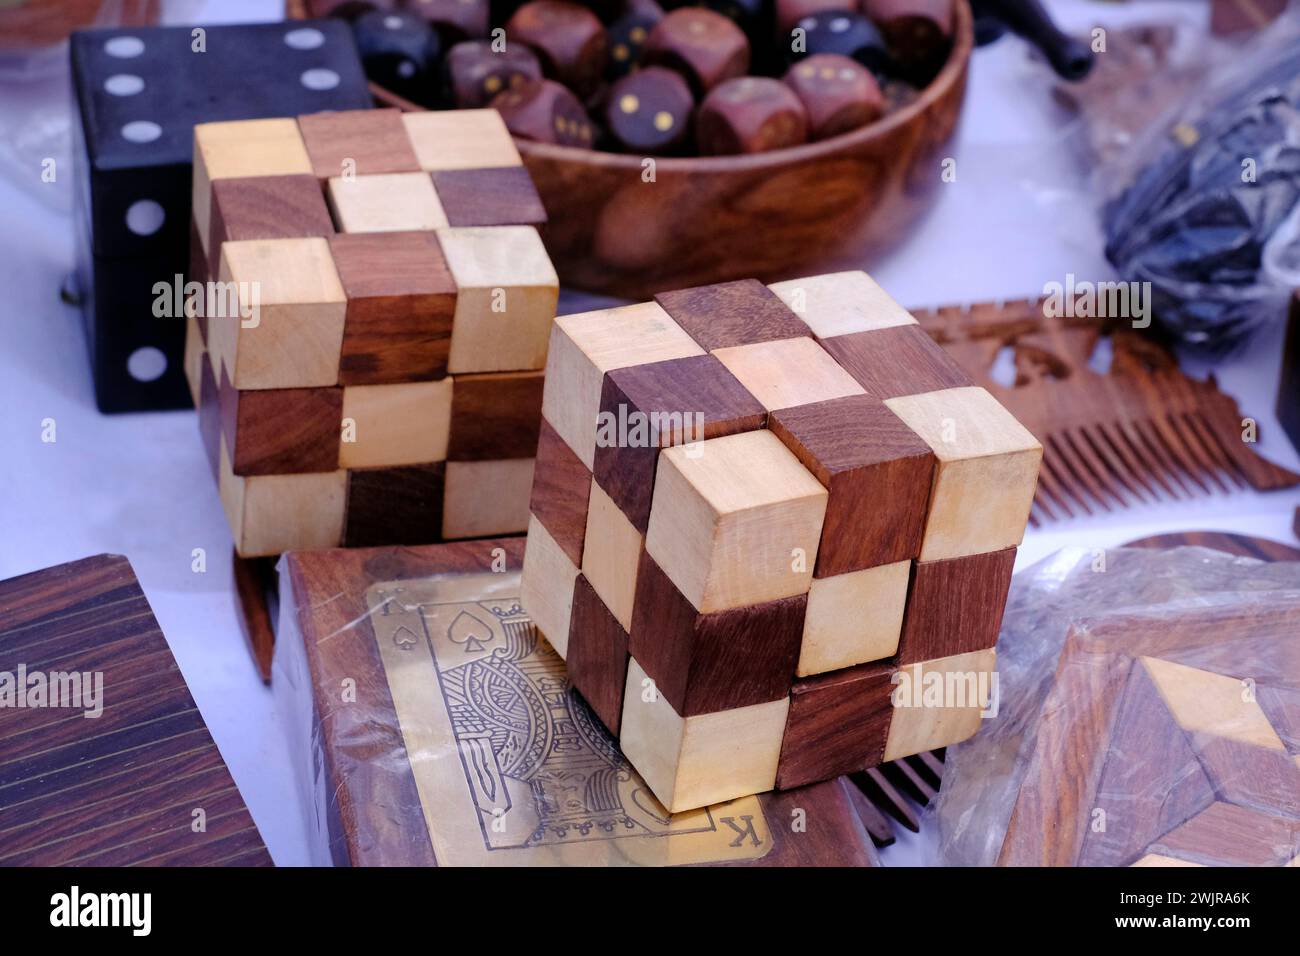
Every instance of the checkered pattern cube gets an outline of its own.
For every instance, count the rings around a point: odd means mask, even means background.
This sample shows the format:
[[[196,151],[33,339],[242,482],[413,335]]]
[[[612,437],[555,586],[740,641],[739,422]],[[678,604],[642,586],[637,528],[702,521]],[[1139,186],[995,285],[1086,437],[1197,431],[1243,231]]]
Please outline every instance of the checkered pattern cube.
[[[765,285],[749,280],[661,294],[651,303],[560,317],[552,327],[522,586],[523,601],[543,634],[566,660],[572,681],[663,804],[674,813],[774,788],[794,787],[957,742],[975,732],[987,699],[998,632],[1017,548],[1027,522],[1043,449],[1030,433],[960,369],[864,272],[849,272]]]
[[[558,295],[558,280],[536,230],[546,215],[501,117],[492,109],[406,115],[394,110],[366,110],[203,125],[195,127],[190,271],[206,293],[187,302],[186,372],[239,555],[250,558],[301,548],[424,543],[525,531],[539,430],[543,368]]]

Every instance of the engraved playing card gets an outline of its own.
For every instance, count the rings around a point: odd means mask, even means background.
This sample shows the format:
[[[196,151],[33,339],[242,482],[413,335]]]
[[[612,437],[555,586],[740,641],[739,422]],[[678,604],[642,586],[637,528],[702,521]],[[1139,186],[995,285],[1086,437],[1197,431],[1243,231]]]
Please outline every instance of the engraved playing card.
[[[771,835],[758,797],[748,797],[687,813],[669,815],[619,751],[618,746],[568,682],[564,663],[520,608],[518,573],[482,573],[376,584],[367,591],[367,604],[429,834],[438,860],[445,865],[663,865],[737,861],[760,858],[771,850]]]

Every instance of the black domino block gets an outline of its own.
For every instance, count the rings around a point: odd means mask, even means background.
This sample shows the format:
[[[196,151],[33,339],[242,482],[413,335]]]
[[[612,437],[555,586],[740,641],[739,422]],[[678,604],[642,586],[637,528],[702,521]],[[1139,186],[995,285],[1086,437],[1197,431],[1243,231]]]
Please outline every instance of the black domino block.
[[[188,271],[193,125],[207,122],[294,116],[325,110],[364,109],[373,105],[348,24],[331,19],[241,26],[124,28],[75,32],[70,39],[76,138],[78,239],[90,243],[79,257],[78,282],[88,329],[99,410],[109,412],[184,407],[191,403],[185,387],[176,387],[183,359],[183,322],[155,329],[151,310],[140,313],[137,276],[152,275],[151,285]],[[154,381],[142,382],[129,376],[125,359],[144,344],[163,349],[169,370]]]

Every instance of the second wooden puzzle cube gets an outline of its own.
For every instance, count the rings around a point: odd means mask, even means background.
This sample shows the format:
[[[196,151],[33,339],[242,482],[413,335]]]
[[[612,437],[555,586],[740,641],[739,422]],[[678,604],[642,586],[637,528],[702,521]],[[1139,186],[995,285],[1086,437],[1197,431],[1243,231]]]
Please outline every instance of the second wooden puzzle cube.
[[[653,302],[558,318],[552,328],[522,590],[529,613],[567,663],[571,678],[666,808],[675,812],[775,788],[789,788],[957,742],[974,733],[990,697],[996,640],[1015,556],[1028,518],[1042,449],[1032,435],[957,366],[867,275],[855,271],[765,285],[749,280],[662,294]]]
[[[196,126],[191,270],[211,291],[189,318],[186,368],[238,553],[246,557],[317,547],[405,544],[524,532],[538,439],[543,369],[559,284],[535,227],[546,218],[505,126],[493,110],[404,115],[392,110],[368,110]]]

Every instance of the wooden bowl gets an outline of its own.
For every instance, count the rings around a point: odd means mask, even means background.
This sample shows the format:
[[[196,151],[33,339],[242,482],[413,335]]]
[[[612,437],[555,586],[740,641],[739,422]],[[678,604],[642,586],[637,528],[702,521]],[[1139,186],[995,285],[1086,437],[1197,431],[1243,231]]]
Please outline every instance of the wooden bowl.
[[[873,124],[829,140],[750,156],[656,158],[653,182],[646,182],[643,157],[516,140],[550,218],[541,234],[562,281],[570,287],[641,301],[660,291],[748,277],[771,281],[837,268],[862,267],[903,238],[933,201],[940,178],[941,150],[955,132],[962,107],[973,40],[972,14],[967,0],[955,0],[954,43],[948,62],[914,102]],[[374,87],[379,101],[406,109],[420,108]]]

